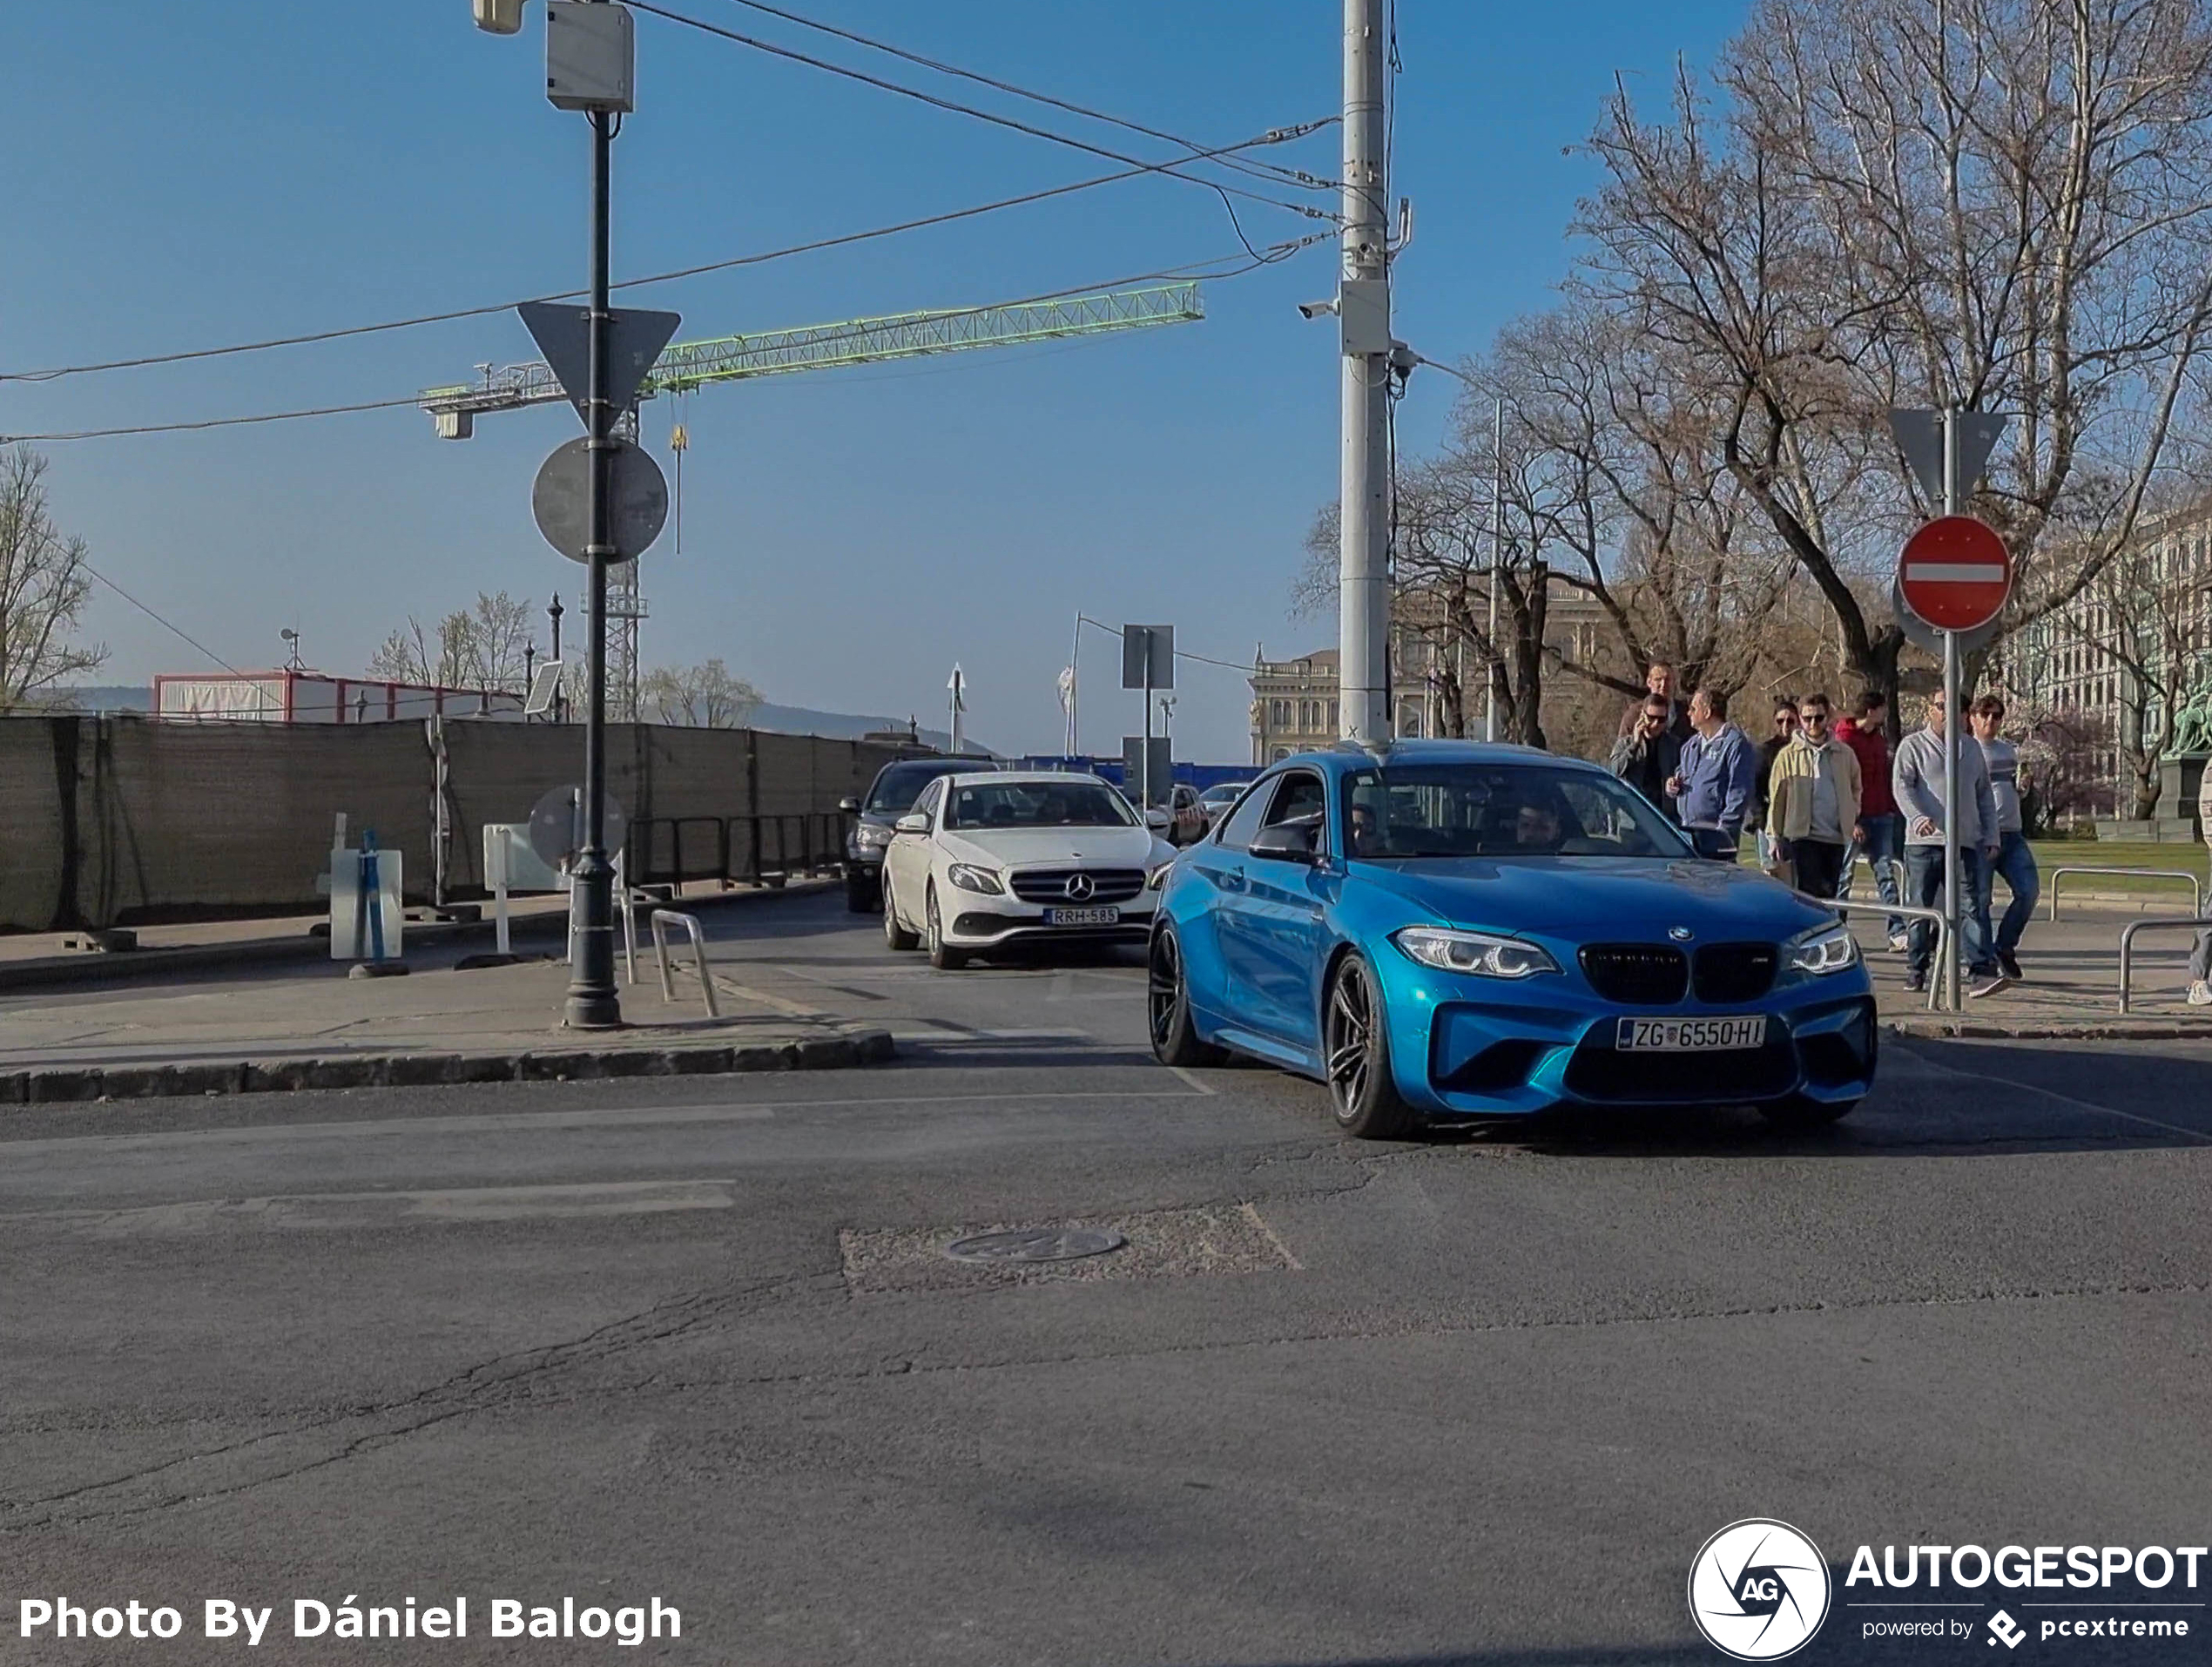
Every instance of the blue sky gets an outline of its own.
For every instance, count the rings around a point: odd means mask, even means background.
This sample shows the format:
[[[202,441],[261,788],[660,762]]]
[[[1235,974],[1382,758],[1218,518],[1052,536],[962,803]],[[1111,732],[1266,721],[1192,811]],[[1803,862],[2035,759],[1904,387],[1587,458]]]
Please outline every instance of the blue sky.
[[[1334,253],[1324,246],[1278,267],[1208,287],[1204,323],[1077,344],[737,385],[691,401],[684,549],[645,557],[648,663],[721,658],[782,703],[940,717],[949,665],[967,668],[973,732],[1005,749],[1054,748],[1062,731],[1053,690],[1075,615],[1176,623],[1183,646],[1235,660],[1332,643],[1333,624],[1291,625],[1285,604],[1310,516],[1336,489],[1337,370],[1332,333],[1293,309],[1333,287]],[[242,0],[212,9],[77,0],[11,17],[0,94],[23,145],[0,182],[0,369],[18,370],[247,340],[540,294],[583,281],[586,126],[542,99],[542,20],[507,40],[471,30],[464,0],[401,0],[350,9]],[[391,626],[467,604],[479,589],[575,601],[580,570],[544,547],[527,513],[533,469],[577,425],[564,406],[486,418],[469,444],[441,443],[411,408],[225,431],[48,445],[54,507],[103,572],[236,665],[280,661],[280,628],[297,624],[314,665],[354,673]],[[1616,71],[1658,91],[1677,51],[1704,60],[1741,20],[1741,3],[1510,5],[1401,0],[1396,193],[1414,197],[1418,238],[1398,268],[1398,333],[1433,359],[1480,350],[1501,322],[1546,305],[1589,164],[1561,152],[1584,137]],[[912,218],[1107,172],[1110,165],[639,16],[640,105],[617,145],[616,276],[667,269]],[[1332,0],[1126,0],[1109,9],[993,0],[792,0],[789,9],[1211,144],[1332,112],[1339,96],[1339,8]],[[1147,179],[895,240],[629,293],[629,303],[681,310],[687,338],[1016,297],[1235,253],[1219,199],[1187,184]],[[391,398],[534,352],[511,314],[313,348],[0,388],[0,433],[44,433]],[[715,0],[676,0],[671,8],[1123,149],[1147,142],[949,83]],[[1184,756],[1243,759],[1247,692],[1234,672],[1190,667],[1175,722]],[[118,683],[208,662],[105,590],[91,614]],[[1084,743],[1106,751],[1138,722],[1137,700],[1108,686],[1110,640],[1087,631]],[[1401,445],[1417,452],[1442,432],[1455,385],[1430,372],[1401,408]],[[1244,218],[1255,242],[1318,228],[1256,205]],[[1299,165],[1335,175],[1333,128],[1294,147]],[[664,443],[669,412],[647,407],[646,440]]]

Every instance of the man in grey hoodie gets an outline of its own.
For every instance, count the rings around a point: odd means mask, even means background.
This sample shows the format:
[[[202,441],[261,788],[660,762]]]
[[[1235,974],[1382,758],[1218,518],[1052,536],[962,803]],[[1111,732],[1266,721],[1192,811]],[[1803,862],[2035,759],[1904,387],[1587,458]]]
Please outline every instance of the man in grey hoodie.
[[[1925,726],[1905,738],[1898,746],[1892,767],[1892,787],[1900,813],[1905,817],[1908,901],[1923,908],[1939,908],[1944,888],[1945,699],[1940,690],[1928,698]],[[1995,993],[2009,983],[1983,935],[1974,903],[1981,865],[1993,857],[2000,844],[1997,811],[1986,761],[1969,735],[1961,739],[1958,791],[1961,944],[1977,997]],[[1934,937],[1932,923],[1915,919],[1909,935],[1906,989],[1925,989]]]

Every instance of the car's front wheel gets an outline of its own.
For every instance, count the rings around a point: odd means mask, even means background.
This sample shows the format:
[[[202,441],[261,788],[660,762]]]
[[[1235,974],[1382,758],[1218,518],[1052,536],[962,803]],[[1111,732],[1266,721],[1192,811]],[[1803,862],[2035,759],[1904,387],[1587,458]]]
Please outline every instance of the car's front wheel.
[[[901,923],[897,905],[894,894],[887,865],[881,876],[880,886],[884,937],[887,947],[894,951],[912,951],[919,942],[918,935]]]
[[[933,882],[927,892],[924,939],[931,967],[940,970],[954,970],[965,967],[968,958],[965,953],[950,948],[945,942],[937,897]]]
[[[1337,1123],[1345,1132],[1362,1138],[1389,1139],[1403,1137],[1414,1128],[1414,1115],[1396,1090],[1391,1070],[1386,1028],[1379,985],[1372,969],[1356,952],[1344,955],[1332,975],[1323,1016],[1324,1065]]]
[[[1178,937],[1171,927],[1163,925],[1153,930],[1148,951],[1148,1016],[1152,1052],[1161,1063],[1173,1068],[1218,1064],[1223,1057],[1222,1050],[1200,1040],[1192,1016],[1186,975]]]

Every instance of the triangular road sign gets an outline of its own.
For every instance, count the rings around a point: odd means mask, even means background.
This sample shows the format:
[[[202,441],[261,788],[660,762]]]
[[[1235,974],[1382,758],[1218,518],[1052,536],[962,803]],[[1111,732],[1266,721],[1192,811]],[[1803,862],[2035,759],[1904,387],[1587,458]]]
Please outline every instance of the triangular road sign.
[[[651,310],[610,308],[608,328],[609,358],[607,371],[610,425],[633,408],[641,385],[680,324],[680,314]],[[516,309],[579,416],[584,418],[590,367],[590,309],[577,303],[523,302]]]
[[[1926,409],[1892,409],[1889,421],[1900,449],[1923,488],[1929,503],[1941,511],[1945,504],[1943,417],[1941,412]],[[1971,494],[2008,421],[2003,415],[1961,411],[1953,415],[1959,466],[1959,489],[1962,497]]]

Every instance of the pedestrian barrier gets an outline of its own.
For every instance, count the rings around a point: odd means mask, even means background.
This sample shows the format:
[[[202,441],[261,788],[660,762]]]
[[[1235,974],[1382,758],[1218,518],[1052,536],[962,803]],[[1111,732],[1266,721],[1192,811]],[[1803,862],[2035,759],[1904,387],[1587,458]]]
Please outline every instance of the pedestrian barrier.
[[[2119,956],[2119,1011],[2123,1016],[2130,1013],[2133,940],[2139,931],[2190,928],[2200,931],[2212,931],[2212,920],[2201,915],[2193,917],[2146,917],[2127,923],[2121,934]]]
[[[836,865],[843,856],[844,819],[840,813],[812,812],[779,814],[640,819],[631,824],[632,838],[639,851],[638,884],[676,884],[711,879],[727,884],[743,881],[779,887],[791,874],[820,871]]]
[[[718,1018],[719,1014],[705,952],[702,926],[697,916],[672,910],[656,908],[651,913],[650,924],[658,962],[659,975],[664,1001],[672,1005],[675,998],[671,974],[665,927],[671,923],[681,924],[690,935],[695,955],[707,1016]]]
[[[2187,871],[2125,867],[2100,867],[2090,865],[2055,867],[2049,874],[2049,920],[2054,921],[2059,918],[2060,878],[2070,874],[2101,874],[2178,880],[2188,882],[2192,889],[2192,908],[2200,917],[2203,912],[2202,885],[2195,874]]]
[[[1808,899],[1844,914],[1852,910],[1930,921],[1936,925],[1937,941],[1930,965],[1926,1004],[1929,1010],[1935,1010],[1946,981],[1941,973],[1950,965],[1951,935],[1948,922],[1940,910],[1905,904],[1885,904],[1876,899],[1862,902],[1855,899]]]

